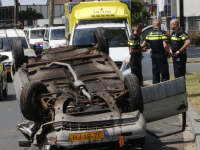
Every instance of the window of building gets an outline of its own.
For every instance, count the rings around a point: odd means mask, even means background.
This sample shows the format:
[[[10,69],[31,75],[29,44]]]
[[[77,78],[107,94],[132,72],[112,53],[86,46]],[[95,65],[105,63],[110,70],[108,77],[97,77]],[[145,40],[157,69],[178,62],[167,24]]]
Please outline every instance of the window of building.
[[[190,17],[189,19],[188,17],[188,22],[189,30],[192,31],[199,30],[200,28],[200,17]]]
[[[171,0],[166,0],[164,1],[165,3],[164,10],[165,11],[161,12],[161,16],[164,17],[170,17],[172,13],[171,6]]]

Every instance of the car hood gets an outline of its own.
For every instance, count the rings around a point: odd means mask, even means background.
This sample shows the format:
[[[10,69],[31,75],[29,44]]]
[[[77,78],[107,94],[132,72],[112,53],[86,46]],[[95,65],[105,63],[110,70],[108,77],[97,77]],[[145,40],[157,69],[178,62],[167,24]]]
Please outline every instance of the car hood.
[[[49,42],[51,47],[65,47],[66,45],[66,40],[50,40],[50,42]]]
[[[43,44],[43,39],[31,39],[29,40],[31,45],[32,44],[35,45],[33,44],[37,43]]]
[[[110,57],[114,60],[112,61],[125,61],[130,58],[129,47],[112,47],[114,48],[109,48],[109,53]]]

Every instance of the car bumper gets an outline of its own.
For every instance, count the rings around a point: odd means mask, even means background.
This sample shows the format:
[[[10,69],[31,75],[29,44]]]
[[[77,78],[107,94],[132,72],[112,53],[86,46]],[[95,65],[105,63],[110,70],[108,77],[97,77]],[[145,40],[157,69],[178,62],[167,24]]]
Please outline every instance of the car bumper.
[[[93,144],[101,144],[119,142],[119,137],[123,135],[123,142],[126,142],[128,140],[141,138],[145,137],[146,131],[146,125],[145,120],[142,114],[138,111],[135,112],[127,113],[120,114],[122,115],[117,115],[117,113],[113,112],[94,116],[94,117],[87,118],[81,117],[87,122],[77,122],[81,127],[81,123],[86,123],[90,124],[90,127],[88,127],[88,130],[75,129],[76,123],[75,123],[77,119],[73,120],[73,126],[67,128],[63,125],[66,120],[61,122],[57,120],[53,122],[54,130],[56,131],[52,131],[47,134],[46,135],[46,145],[56,146],[60,146],[69,149],[75,148],[75,147]],[[72,142],[69,141],[69,134],[81,133],[90,132],[96,132],[98,131],[105,131],[108,133],[108,137],[103,139],[86,141]],[[32,143],[36,145],[37,145],[36,141],[38,141],[37,138],[38,138],[42,135],[44,129],[50,127],[50,124],[46,124],[41,127],[41,128],[37,133],[35,136],[35,143]],[[93,128],[97,127],[95,128],[97,129],[89,129],[91,128],[94,123]],[[58,117],[63,119],[62,115]],[[112,119],[107,116],[113,116]],[[113,122],[109,124],[108,123],[108,122]],[[105,126],[103,125],[104,123],[105,121]],[[70,124],[69,121],[68,124]]]

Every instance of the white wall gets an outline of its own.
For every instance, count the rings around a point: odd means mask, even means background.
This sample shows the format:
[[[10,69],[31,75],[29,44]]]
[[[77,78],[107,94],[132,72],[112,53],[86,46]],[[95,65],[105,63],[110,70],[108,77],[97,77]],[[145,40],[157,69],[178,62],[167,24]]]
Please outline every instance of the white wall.
[[[196,16],[200,16],[200,0],[183,0],[184,2],[184,15],[185,17]],[[180,16],[179,9],[179,0],[175,0],[177,1],[177,14],[178,18]]]

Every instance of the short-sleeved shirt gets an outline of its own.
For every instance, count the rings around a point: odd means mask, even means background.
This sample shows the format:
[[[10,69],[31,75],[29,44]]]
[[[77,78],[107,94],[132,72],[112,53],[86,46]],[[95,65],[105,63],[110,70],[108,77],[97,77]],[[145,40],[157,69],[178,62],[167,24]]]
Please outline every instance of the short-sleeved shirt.
[[[175,52],[181,49],[185,42],[185,41],[189,39],[189,37],[187,33],[185,32],[180,28],[176,31],[173,31],[171,37],[171,48],[173,52]]]
[[[154,28],[146,37],[145,41],[149,44],[150,44],[150,46],[152,50],[152,52],[161,52],[165,51],[164,47],[163,46],[163,41],[168,42],[168,41],[165,31],[161,30],[157,28]]]
[[[129,47],[135,49],[135,50],[140,49],[141,49],[140,40],[140,36],[135,34],[132,34],[129,38],[128,43]],[[143,55],[140,53],[142,52],[133,54],[134,55]]]

